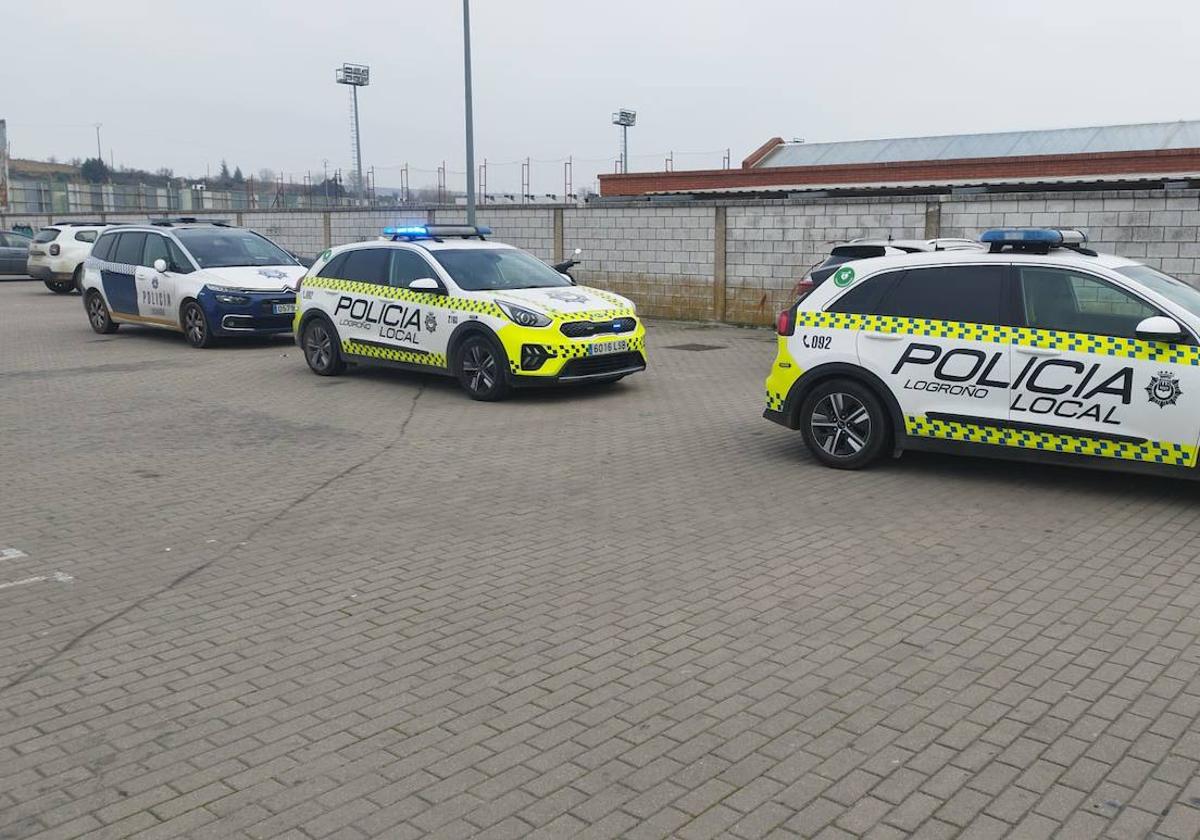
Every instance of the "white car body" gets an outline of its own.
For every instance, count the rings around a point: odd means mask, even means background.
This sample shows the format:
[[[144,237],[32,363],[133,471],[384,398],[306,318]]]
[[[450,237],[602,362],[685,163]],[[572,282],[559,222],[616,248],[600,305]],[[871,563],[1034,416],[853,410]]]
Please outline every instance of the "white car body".
[[[289,333],[296,305],[295,288],[306,269],[266,237],[226,225],[166,222],[112,226],[103,233],[84,265],[82,289],[92,325],[98,332],[96,300],[102,301],[112,323],[146,324],[183,332],[195,346],[206,346],[212,338],[237,335]],[[254,245],[269,255],[278,252],[279,260],[273,264],[205,267],[206,262],[190,252],[185,231],[196,230],[232,242],[248,235]],[[193,302],[200,308],[205,333],[200,342],[188,327],[186,313]],[[144,237],[141,248],[134,247],[138,237]],[[123,244],[127,236],[134,237],[127,248]]]
[[[858,383],[875,393],[887,410],[892,450],[926,449],[1155,471],[1195,477],[1200,429],[1200,291],[1125,258],[1054,247],[1047,253],[965,250],[916,253],[849,262],[781,317],[781,332],[776,362],[767,381],[767,418],[803,432],[810,449],[839,439],[849,415],[832,417],[806,399],[831,378]],[[906,291],[939,276],[991,290],[994,278],[1004,276],[1000,319],[984,322],[905,316],[921,303]],[[842,437],[845,465],[814,451],[825,464],[853,468],[854,441]],[[947,269],[942,275],[913,269]],[[1179,334],[1169,338],[1172,321]]]
[[[26,269],[29,275],[44,282],[54,291],[62,293],[75,290],[78,275],[97,238],[107,225],[99,223],[67,222],[58,222],[39,230],[30,246]]]

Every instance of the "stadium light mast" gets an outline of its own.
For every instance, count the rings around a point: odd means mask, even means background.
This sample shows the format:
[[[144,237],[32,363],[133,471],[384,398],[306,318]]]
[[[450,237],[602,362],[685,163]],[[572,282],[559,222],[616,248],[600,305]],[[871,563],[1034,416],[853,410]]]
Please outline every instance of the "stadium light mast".
[[[351,86],[353,95],[352,138],[354,148],[357,185],[360,199],[365,200],[365,192],[362,163],[357,89],[369,85],[369,66],[349,63],[344,63],[342,67],[336,70],[336,83]]]
[[[476,225],[476,200],[473,137],[472,77],[471,66],[470,19],[469,0],[463,0],[464,83],[465,103],[465,134],[466,156],[467,225]]]
[[[621,159],[621,168],[622,174],[628,174],[628,129],[636,124],[636,111],[626,109],[622,109],[612,114],[612,123],[622,128]]]

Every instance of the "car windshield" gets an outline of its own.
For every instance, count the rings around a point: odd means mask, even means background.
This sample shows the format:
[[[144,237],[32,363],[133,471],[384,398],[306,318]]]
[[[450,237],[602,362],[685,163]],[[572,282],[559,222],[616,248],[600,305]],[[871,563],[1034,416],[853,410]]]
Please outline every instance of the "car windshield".
[[[1138,282],[1147,288],[1159,294],[1188,311],[1191,314],[1200,317],[1200,291],[1186,283],[1148,266],[1140,264],[1136,264],[1115,269],[1120,273]]]
[[[528,253],[515,249],[456,249],[436,250],[431,253],[461,289],[472,291],[478,291],[565,286],[571,285],[570,281],[541,261]]]
[[[297,261],[289,254],[263,237],[248,230],[220,228],[186,228],[175,231],[176,235],[193,257],[201,268],[256,266],[298,265]]]

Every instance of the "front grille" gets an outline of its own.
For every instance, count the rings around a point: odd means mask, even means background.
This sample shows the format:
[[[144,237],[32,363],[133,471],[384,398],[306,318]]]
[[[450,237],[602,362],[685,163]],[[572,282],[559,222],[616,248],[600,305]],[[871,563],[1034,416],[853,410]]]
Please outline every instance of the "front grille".
[[[604,321],[574,321],[565,323],[560,326],[560,330],[565,336],[574,338],[585,337],[599,334],[631,332],[636,328],[636,319],[632,317],[623,317]]]
[[[564,366],[560,376],[564,377],[598,375],[644,366],[644,359],[639,351],[626,352],[584,357],[571,360]]]

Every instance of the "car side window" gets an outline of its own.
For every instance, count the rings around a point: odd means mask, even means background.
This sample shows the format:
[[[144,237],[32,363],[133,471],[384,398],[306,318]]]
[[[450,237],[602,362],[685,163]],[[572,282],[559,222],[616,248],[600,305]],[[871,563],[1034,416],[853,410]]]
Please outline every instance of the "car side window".
[[[92,256],[99,260],[105,261],[111,259],[111,252],[118,236],[114,234],[108,234],[100,236],[92,250]]]
[[[183,274],[191,273],[194,269],[190,261],[184,252],[174,241],[167,239],[167,244],[170,257],[168,261],[170,271],[174,273]]]
[[[323,266],[317,274],[318,277],[333,279],[343,279],[342,274],[342,270],[346,261],[347,254],[343,253],[336,256]]]
[[[379,285],[388,285],[389,264],[389,249],[379,248],[363,248],[347,252],[346,261],[341,271],[341,278],[346,280]]]
[[[1002,318],[1005,282],[1008,267],[1004,265],[963,265],[913,268],[906,271],[880,305],[878,314],[943,321],[986,324],[1003,324]]]
[[[77,231],[74,235],[74,239],[78,241],[89,243],[95,242],[98,234],[97,231],[91,230],[85,230],[81,231]]]
[[[408,288],[414,280],[425,278],[437,278],[436,273],[429,263],[418,254],[411,251],[399,249],[392,249],[388,284],[393,287],[400,288]]]
[[[1029,266],[1019,268],[1026,324],[1031,328],[1130,338],[1136,338],[1136,326],[1143,320],[1163,313],[1125,290],[1094,276],[1066,269]]]
[[[141,232],[125,232],[120,235],[112,261],[126,265],[140,265],[143,253],[146,234]]]
[[[155,260],[161,259],[170,265],[170,256],[168,251],[166,238],[160,235],[154,234],[147,234],[143,255],[140,265],[147,267],[153,267]]]
[[[905,273],[904,271],[895,271],[868,278],[854,286],[830,304],[825,311],[848,314],[877,314],[882,300]]]

